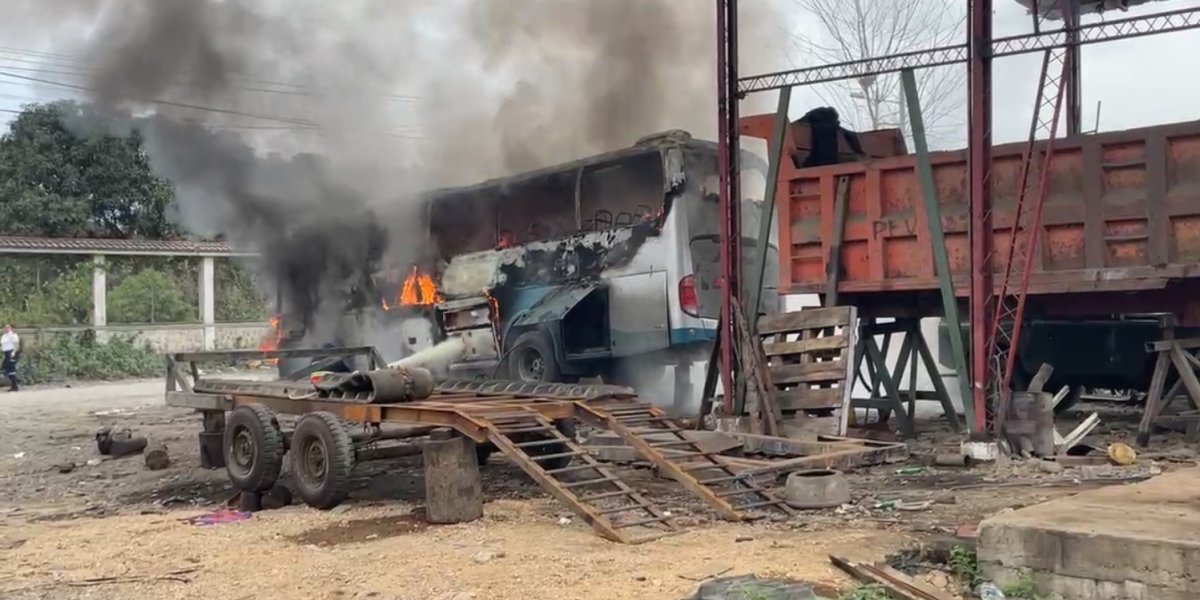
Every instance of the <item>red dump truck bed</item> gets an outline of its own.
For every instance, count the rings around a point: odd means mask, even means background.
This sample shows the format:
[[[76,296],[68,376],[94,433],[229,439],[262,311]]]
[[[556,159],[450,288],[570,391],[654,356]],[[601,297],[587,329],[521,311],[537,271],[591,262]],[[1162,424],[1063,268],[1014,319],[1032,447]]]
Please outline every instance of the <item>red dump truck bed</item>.
[[[1200,256],[1200,121],[1062,139],[1057,141],[1029,293],[1050,312],[1089,313],[1180,311],[1178,293],[1199,300]],[[903,155],[799,170],[789,159],[782,164],[778,197],[781,293],[823,293],[826,285],[840,178],[849,178],[840,267],[840,301],[874,309],[880,314],[939,313],[933,255],[914,155]],[[958,296],[967,296],[969,261],[966,151],[934,152],[932,159],[948,253]],[[994,148],[994,221],[997,272],[1004,267],[1025,142]],[[1048,299],[1067,300],[1062,293],[1075,298],[1064,307]],[[742,127],[749,136],[763,129]],[[1036,191],[1037,173],[1029,175]]]

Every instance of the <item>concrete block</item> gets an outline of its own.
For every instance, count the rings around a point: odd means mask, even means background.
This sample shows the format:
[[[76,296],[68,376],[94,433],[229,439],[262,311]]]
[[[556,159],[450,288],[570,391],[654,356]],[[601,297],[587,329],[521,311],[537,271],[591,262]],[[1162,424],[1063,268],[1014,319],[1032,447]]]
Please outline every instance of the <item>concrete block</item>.
[[[1172,472],[1144,482],[1095,490],[992,517],[981,524],[977,555],[985,576],[1002,583],[1015,580],[1025,571],[1034,576],[1042,593],[1058,593],[1066,600],[1180,600],[1200,598],[1200,468]]]

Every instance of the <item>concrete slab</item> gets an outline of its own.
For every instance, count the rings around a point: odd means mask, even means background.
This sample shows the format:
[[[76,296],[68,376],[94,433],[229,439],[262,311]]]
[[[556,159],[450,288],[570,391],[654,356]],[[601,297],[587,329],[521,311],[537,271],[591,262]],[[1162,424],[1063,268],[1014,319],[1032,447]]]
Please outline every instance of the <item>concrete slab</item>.
[[[981,524],[977,556],[985,576],[1002,584],[1019,580],[1026,573],[1034,578],[1041,593],[1057,593],[1067,600],[1194,600],[1200,597],[1200,468],[1167,473],[1145,482],[1096,490],[991,517]]]

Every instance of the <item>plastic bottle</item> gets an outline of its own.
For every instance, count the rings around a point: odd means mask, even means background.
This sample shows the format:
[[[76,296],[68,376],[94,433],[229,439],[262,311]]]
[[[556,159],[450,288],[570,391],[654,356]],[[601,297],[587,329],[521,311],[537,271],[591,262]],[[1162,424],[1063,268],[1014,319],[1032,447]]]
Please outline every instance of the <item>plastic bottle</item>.
[[[984,582],[979,587],[977,591],[977,596],[982,600],[1006,600],[1006,596],[1002,590],[992,582]]]

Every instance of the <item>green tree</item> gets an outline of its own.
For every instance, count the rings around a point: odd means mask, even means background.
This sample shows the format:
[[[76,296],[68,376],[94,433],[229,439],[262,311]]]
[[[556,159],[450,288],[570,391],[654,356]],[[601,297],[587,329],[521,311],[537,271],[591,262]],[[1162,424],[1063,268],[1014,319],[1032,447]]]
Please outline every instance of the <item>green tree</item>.
[[[147,268],[123,278],[108,294],[107,305],[109,320],[114,323],[162,323],[195,321],[197,317],[195,307],[188,302],[177,281],[169,274],[160,270]]]
[[[10,125],[9,131],[0,138],[0,230],[6,233],[58,237],[150,238],[161,239],[178,237],[182,232],[169,218],[174,195],[170,184],[153,173],[139,132],[135,129],[118,136],[105,126],[113,124],[92,108],[68,100],[51,103],[27,105]]]

